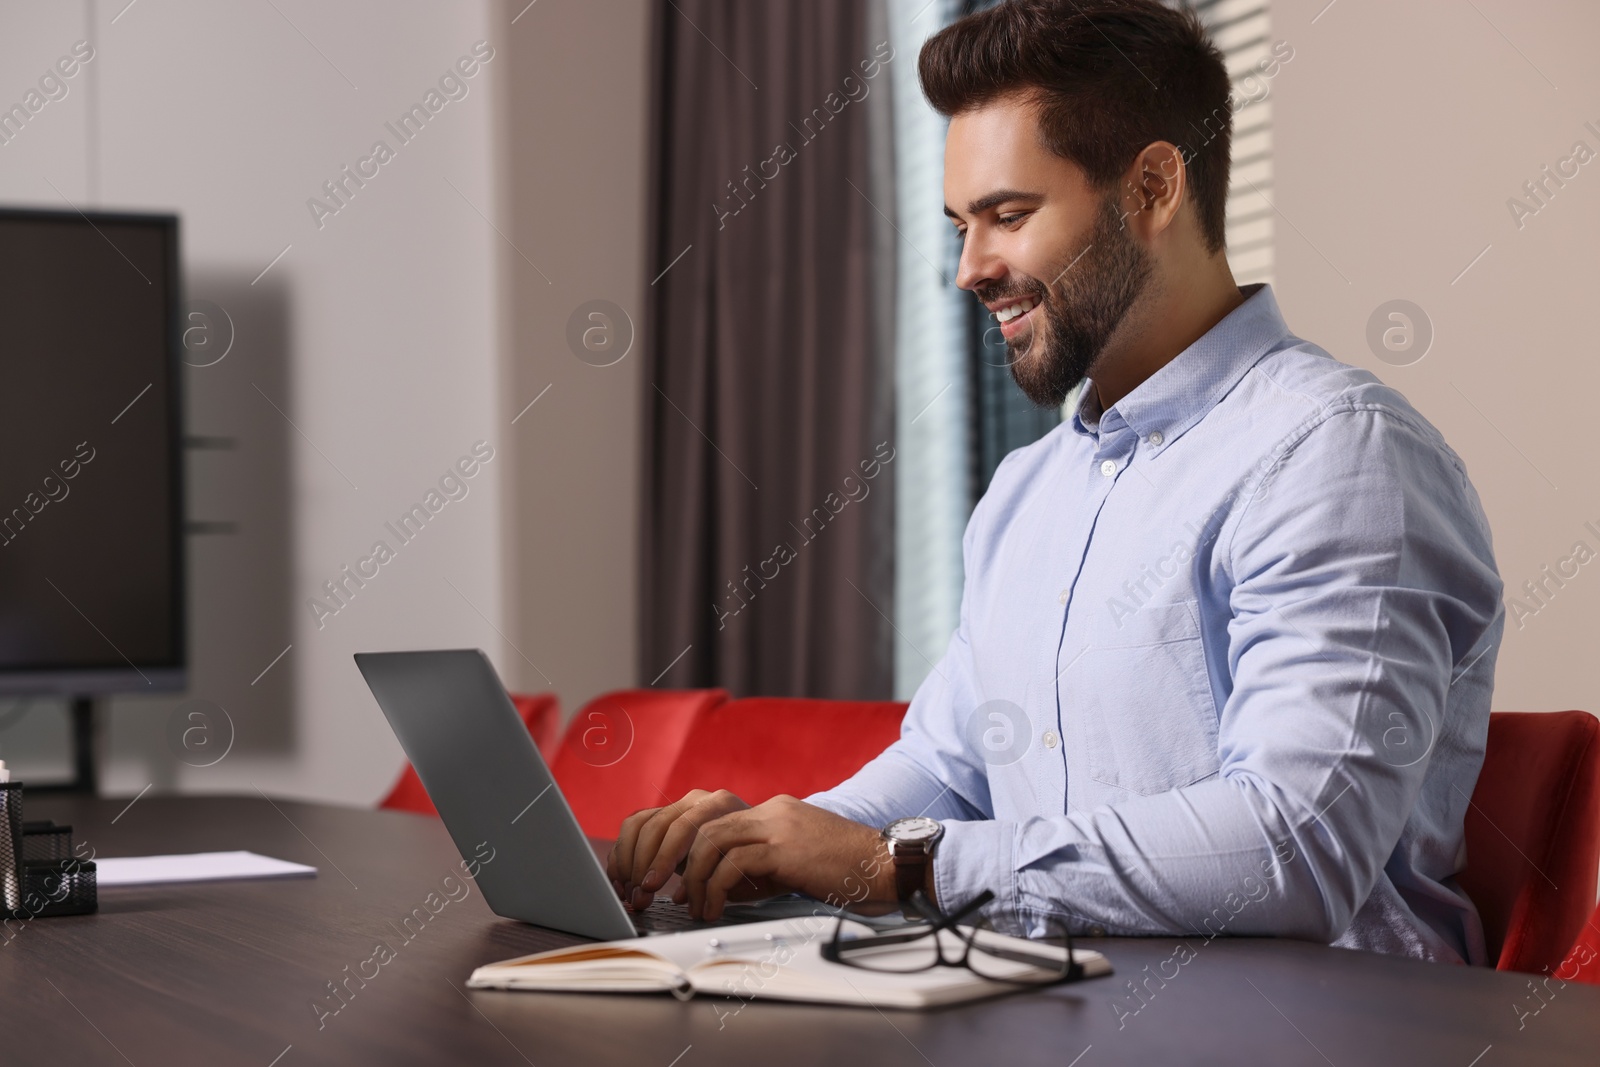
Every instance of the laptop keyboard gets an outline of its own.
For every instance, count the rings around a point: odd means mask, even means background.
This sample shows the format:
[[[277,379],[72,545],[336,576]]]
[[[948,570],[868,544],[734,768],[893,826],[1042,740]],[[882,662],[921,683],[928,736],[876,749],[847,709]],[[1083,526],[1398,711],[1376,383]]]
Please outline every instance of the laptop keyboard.
[[[686,905],[658,898],[644,912],[629,913],[635,927],[640,934],[684,931],[760,920],[766,916],[755,914],[743,914],[743,909],[726,909],[723,918],[714,924],[691,918]]]

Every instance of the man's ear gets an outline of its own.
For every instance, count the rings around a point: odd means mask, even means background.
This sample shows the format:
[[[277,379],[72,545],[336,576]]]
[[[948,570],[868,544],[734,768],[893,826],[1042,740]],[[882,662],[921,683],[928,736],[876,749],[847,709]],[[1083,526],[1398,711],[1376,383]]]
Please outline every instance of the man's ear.
[[[1121,209],[1124,225],[1131,228],[1136,236],[1147,240],[1166,230],[1176,216],[1184,200],[1187,188],[1187,169],[1180,149],[1166,141],[1157,141],[1146,146],[1135,158],[1121,179]]]

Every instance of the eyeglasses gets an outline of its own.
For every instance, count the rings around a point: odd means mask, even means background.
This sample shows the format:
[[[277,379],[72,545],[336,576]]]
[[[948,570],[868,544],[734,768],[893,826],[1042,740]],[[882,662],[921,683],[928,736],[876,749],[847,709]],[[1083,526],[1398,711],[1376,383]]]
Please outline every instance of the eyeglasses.
[[[1073,956],[1071,936],[1065,921],[1051,920],[1045,937],[1031,940],[1025,948],[995,932],[985,917],[964,926],[963,921],[995,898],[988,890],[951,913],[941,912],[919,889],[910,900],[911,906],[927,923],[879,932],[861,932],[862,926],[852,930],[849,913],[840,916],[831,941],[820,949],[825,960],[869,971],[892,973],[915,973],[941,966],[965,968],[986,979],[1021,986],[1039,986],[1082,979],[1083,969]]]

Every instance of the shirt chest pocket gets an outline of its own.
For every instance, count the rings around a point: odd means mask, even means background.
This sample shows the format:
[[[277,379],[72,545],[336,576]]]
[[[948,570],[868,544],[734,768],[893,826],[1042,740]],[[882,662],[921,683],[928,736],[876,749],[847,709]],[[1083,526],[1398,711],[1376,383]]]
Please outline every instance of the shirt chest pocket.
[[[1083,766],[1094,782],[1142,795],[1152,795],[1187,785],[1218,773],[1217,720],[1195,605],[1191,602],[1146,605],[1088,649],[1070,673],[1077,676],[1068,698],[1079,703],[1072,717],[1078,721]]]

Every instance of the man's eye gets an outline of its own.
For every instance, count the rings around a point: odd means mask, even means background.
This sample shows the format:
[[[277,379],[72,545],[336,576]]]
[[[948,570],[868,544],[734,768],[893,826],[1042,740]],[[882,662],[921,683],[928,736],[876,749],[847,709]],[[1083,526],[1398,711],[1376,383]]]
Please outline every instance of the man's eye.
[[[1026,217],[1025,213],[1017,213],[998,216],[998,222],[1002,225],[1009,227],[1018,223]]]

